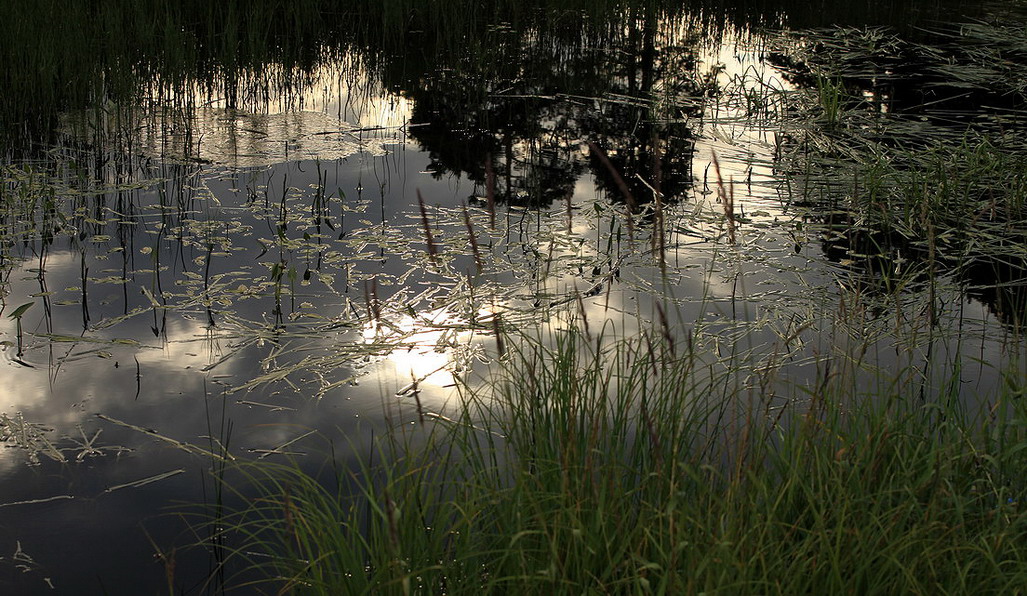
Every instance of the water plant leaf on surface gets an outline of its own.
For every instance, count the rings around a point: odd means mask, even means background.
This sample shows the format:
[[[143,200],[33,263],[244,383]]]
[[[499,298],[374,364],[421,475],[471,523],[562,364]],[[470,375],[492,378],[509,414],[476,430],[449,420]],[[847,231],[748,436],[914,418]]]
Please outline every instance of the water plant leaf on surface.
[[[35,304],[34,302],[30,302],[21,305],[14,310],[9,314],[8,313],[8,318],[13,319],[20,319],[25,313],[25,312]]]

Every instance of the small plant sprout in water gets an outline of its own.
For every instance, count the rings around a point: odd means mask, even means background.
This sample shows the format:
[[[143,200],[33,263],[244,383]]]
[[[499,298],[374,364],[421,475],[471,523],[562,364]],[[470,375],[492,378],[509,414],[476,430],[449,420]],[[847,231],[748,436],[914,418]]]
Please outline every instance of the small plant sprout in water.
[[[23,339],[22,318],[29,308],[33,306],[34,302],[28,302],[17,307],[12,313],[8,315],[8,318],[15,320],[16,324],[17,350],[17,358],[21,359],[23,355]]]
[[[840,123],[844,97],[844,87],[841,81],[824,77],[818,77],[816,81],[817,91],[819,103],[823,110],[823,118],[828,128],[836,128]]]

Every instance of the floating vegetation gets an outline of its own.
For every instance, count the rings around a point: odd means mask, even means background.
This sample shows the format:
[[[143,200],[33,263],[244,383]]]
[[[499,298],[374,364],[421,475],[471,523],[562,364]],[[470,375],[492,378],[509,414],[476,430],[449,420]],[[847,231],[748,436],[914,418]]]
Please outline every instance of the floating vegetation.
[[[12,418],[5,414],[0,414],[0,439],[7,444],[11,444],[27,451],[29,462],[38,464],[40,454],[59,462],[64,462],[68,460],[63,453],[48,436],[52,433],[53,429],[25,421],[19,413]]]
[[[103,429],[98,429],[89,436],[80,424],[76,429],[78,435],[55,436],[55,429],[36,423],[26,421],[21,413],[11,416],[0,412],[0,442],[9,447],[15,447],[24,451],[28,462],[33,465],[40,465],[42,456],[60,463],[72,461],[81,462],[89,457],[101,456],[111,453],[118,455],[132,450],[120,446],[104,445],[97,442]]]
[[[126,483],[109,487],[103,492],[109,493],[126,488],[136,488],[164,480],[185,472],[185,469],[177,469],[166,472],[145,478]]]
[[[810,12],[787,2],[486,2],[307,0],[289,3],[55,2],[43,6],[4,5],[0,18],[19,25],[0,38],[5,94],[0,100],[0,344],[3,348],[0,481],[16,488],[0,515],[35,556],[51,550],[29,523],[54,510],[97,522],[61,530],[104,543],[105,554],[67,561],[56,580],[139,572],[139,591],[186,591],[207,581],[218,589],[269,574],[287,591],[651,591],[764,591],[786,575],[795,591],[845,591],[841,578],[858,577],[884,592],[954,586],[1016,586],[1022,496],[1018,396],[1024,383],[1022,323],[1027,311],[1023,32],[1012,18],[980,13],[946,24],[948,4],[851,2]],[[156,578],[121,537],[167,500],[205,503],[204,545],[214,561],[201,565],[173,545],[169,520],[154,521],[153,544],[166,569]],[[354,547],[340,554],[298,528],[320,514],[331,520],[330,542]],[[692,583],[665,570],[696,569]],[[965,558],[973,570],[949,574]]]
[[[836,77],[835,92],[849,94],[844,103],[834,99],[831,127],[797,131],[780,146],[800,184],[794,204],[807,212],[807,223],[822,226],[825,252],[871,286],[905,287],[920,292],[921,284],[906,285],[907,273],[928,275],[932,285],[939,275],[954,273],[973,295],[984,298],[1000,318],[1019,329],[1023,302],[1015,288],[1023,286],[1022,236],[1027,227],[1023,209],[1027,158],[1027,145],[1015,130],[1027,97],[1017,90],[1015,79],[993,68],[973,68],[978,56],[970,48],[983,44],[1015,56],[1019,50],[1009,37],[1010,26],[980,23],[937,35],[933,42],[911,42],[887,30],[836,29],[802,33],[803,42],[791,45],[792,57],[778,60],[791,66],[794,78],[817,77],[819,95],[807,103],[824,109],[824,76]],[[946,71],[950,63],[966,66],[960,75]]]
[[[0,556],[0,564],[11,566],[16,571],[22,574],[46,574],[45,568],[41,565],[30,555],[24,551],[20,541],[15,541],[15,551],[9,556]],[[44,575],[41,579],[41,585],[45,585],[50,590],[54,590],[55,588],[51,577]]]

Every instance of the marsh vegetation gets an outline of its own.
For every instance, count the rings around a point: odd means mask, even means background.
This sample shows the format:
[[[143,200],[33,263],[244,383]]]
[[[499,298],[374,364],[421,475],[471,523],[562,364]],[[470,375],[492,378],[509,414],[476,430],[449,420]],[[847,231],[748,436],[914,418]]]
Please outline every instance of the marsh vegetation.
[[[0,581],[18,591],[352,593],[964,593],[1016,593],[1027,581],[1024,509],[1027,270],[1027,22],[1017,1],[955,7],[943,2],[827,3],[817,12],[779,1],[406,2],[179,2],[5,3],[0,105],[0,328],[4,349],[0,474]]]

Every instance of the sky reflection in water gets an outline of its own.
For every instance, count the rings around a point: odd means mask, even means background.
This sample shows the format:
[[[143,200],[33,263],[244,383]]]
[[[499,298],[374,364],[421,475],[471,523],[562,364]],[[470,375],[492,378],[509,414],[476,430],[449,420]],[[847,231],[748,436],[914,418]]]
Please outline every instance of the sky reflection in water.
[[[179,134],[182,115],[137,111],[130,160],[90,169],[87,155],[72,150],[51,184],[66,190],[68,225],[49,247],[32,238],[19,248],[24,260],[7,275],[6,305],[34,304],[22,318],[24,353],[17,356],[16,321],[0,319],[5,348],[0,374],[0,410],[24,447],[0,450],[2,579],[36,592],[51,578],[61,592],[80,580],[87,591],[158,588],[164,576],[142,525],[161,547],[181,542],[179,521],[156,517],[167,504],[209,499],[208,460],[175,447],[175,441],[211,448],[219,441],[238,457],[281,457],[284,451],[316,469],[332,444],[341,460],[366,449],[372,431],[417,420],[414,390],[424,410],[444,415],[462,382],[476,383],[496,355],[492,318],[526,332],[587,323],[612,338],[636,334],[659,318],[655,303],[672,305],[672,325],[682,338],[702,322],[710,351],[738,351],[744,359],[790,358],[795,380],[807,375],[817,354],[830,351],[811,330],[828,328],[846,290],[844,271],[826,262],[815,235],[803,236],[783,188],[777,153],[785,140],[743,98],[771,100],[794,89],[783,73],[764,60],[761,39],[738,31],[691,54],[687,29],[668,27],[655,51],[671,65],[688,62],[695,71],[632,89],[665,104],[655,142],[638,132],[657,111],[637,96],[576,97],[571,90],[517,97],[495,90],[493,112],[515,116],[522,101],[540,129],[519,137],[487,113],[466,130],[424,117],[431,99],[422,88],[390,93],[341,64],[309,73],[304,90],[283,103],[265,102],[258,113],[193,98],[188,135]],[[643,193],[654,146],[677,147],[663,183],[678,194],[667,204],[666,279],[660,273],[650,210],[637,215],[629,236],[621,191],[589,151],[581,132],[606,131],[611,160],[624,166],[632,188]],[[983,339],[1000,326],[982,305],[952,292],[947,303],[966,328],[979,327],[977,352],[984,363],[1002,352],[1003,344]],[[712,164],[715,154],[740,214],[736,243],[730,246]],[[70,137],[116,123],[70,113],[62,126]],[[711,102],[683,95],[707,74],[728,90]],[[486,157],[494,159],[498,210],[493,230],[486,206]],[[478,273],[462,215],[467,203],[485,270]],[[439,262],[430,259],[416,197],[422,195]],[[909,357],[881,331],[882,362]],[[99,195],[80,194],[80,175],[105,178]],[[11,558],[19,546],[36,561],[22,574]],[[187,587],[207,570],[201,563],[178,578]],[[781,338],[795,332],[799,342],[780,355]],[[941,344],[934,353],[945,363],[957,348]],[[459,153],[463,144],[492,153]],[[988,384],[983,369],[974,392]],[[867,328],[889,324],[871,316]]]

